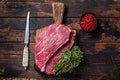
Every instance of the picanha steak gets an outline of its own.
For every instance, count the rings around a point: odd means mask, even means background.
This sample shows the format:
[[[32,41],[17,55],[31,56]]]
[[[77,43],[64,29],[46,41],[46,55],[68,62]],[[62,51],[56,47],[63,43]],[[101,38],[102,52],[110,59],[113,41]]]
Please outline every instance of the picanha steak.
[[[41,31],[36,38],[35,51],[35,58],[36,66],[42,71],[40,72],[44,72],[46,65],[46,64],[49,60],[55,53],[57,50],[69,41],[71,31],[70,28],[63,24],[52,24],[47,27],[42,29]]]
[[[61,53],[64,52],[62,51],[66,49],[70,50],[72,47],[75,41],[76,35],[76,31],[72,30],[72,32],[71,32],[69,41],[60,48],[59,48],[48,62],[47,62],[45,70],[45,73],[51,75],[52,74],[56,74],[54,72],[56,71],[54,71],[56,63],[59,62]]]

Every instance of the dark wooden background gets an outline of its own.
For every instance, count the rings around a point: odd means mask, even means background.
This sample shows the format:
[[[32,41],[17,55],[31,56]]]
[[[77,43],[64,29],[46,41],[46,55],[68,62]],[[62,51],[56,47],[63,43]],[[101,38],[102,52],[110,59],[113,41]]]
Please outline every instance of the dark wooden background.
[[[120,80],[120,0],[0,0],[0,80]],[[74,70],[72,74],[66,74],[62,76],[56,76],[58,77],[52,76],[42,75],[35,71],[34,66],[34,50],[35,38],[36,30],[51,24],[54,22],[52,16],[52,8],[51,6],[52,2],[57,2],[57,1],[65,3],[66,6],[65,11],[64,19],[63,23],[67,25],[71,26],[77,30],[78,36],[78,45],[79,45],[81,49],[85,54],[84,60],[80,66]],[[28,70],[26,72],[22,66],[22,53],[24,45],[24,41],[25,23],[27,11],[31,11],[30,26],[30,43],[29,47],[30,51],[30,65]],[[80,27],[79,22],[81,15],[86,12],[92,12],[96,15],[98,23],[97,28],[94,32],[88,33],[84,32]]]

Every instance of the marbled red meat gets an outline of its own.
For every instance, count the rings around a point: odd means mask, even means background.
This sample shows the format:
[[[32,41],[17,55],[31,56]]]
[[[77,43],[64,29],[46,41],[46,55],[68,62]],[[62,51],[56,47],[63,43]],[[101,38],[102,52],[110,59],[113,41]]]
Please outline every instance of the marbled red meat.
[[[54,71],[55,65],[58,61],[59,63],[60,57],[60,56],[63,50],[66,49],[71,49],[71,48],[73,45],[75,40],[76,34],[77,33],[71,32],[70,38],[68,42],[60,48],[58,50],[48,62],[47,62],[45,70],[45,73],[50,75],[53,74],[54,74]]]
[[[71,32],[70,28],[69,28],[66,26],[62,24],[52,24],[47,27],[43,29],[42,30],[38,35],[36,38],[35,51],[35,59],[36,65],[41,71],[42,73],[45,69],[46,64],[48,61],[58,49],[69,41],[70,34]]]

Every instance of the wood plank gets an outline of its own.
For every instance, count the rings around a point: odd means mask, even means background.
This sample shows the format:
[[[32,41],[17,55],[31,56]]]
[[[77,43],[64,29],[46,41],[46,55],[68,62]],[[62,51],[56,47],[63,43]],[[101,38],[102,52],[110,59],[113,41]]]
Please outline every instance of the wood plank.
[[[35,71],[34,66],[35,62],[34,61],[34,52],[36,29],[42,28],[48,25],[53,23],[52,14],[52,10],[51,6],[52,2],[57,2],[58,0],[5,0],[1,0],[0,3],[0,80],[120,80],[120,26],[120,8],[119,10],[120,4],[120,0],[96,0],[92,1],[88,0],[59,0],[61,2],[65,3],[66,7],[65,16],[64,15],[65,18],[63,22],[64,23],[70,27],[76,29],[78,34],[78,44],[85,55],[84,60],[79,67],[74,70],[72,74],[67,74],[60,76],[49,76],[41,74]],[[32,14],[31,13],[30,26],[30,43],[29,47],[30,51],[30,58],[29,62],[30,62],[29,70],[25,71],[22,66],[22,53],[24,45],[23,43],[24,37],[25,25],[26,15],[28,10],[30,10]],[[90,33],[87,33],[82,30],[81,29],[79,23],[80,18],[82,14],[86,12],[87,11],[92,12],[96,14],[97,19],[98,23],[97,28],[96,30]]]
[[[89,63],[85,64],[81,64],[80,67],[79,67],[75,70],[76,74],[78,74],[82,76],[86,76],[87,75],[92,76],[96,76],[94,75],[101,77],[105,76],[103,75],[109,75],[107,74],[112,73],[113,70],[114,72],[115,66],[116,65],[110,64],[103,64],[105,63],[101,64],[92,64]]]
[[[5,32],[1,34],[1,38],[0,42],[5,42],[3,43],[8,42],[14,42],[12,43],[16,42],[14,43],[18,42],[23,43],[24,42],[24,38],[25,32],[24,30],[12,30]],[[30,42],[35,42],[35,33],[32,29],[32,31],[30,31]]]
[[[64,1],[65,0],[59,2],[64,2],[66,6],[65,17],[81,17],[81,15],[87,11],[88,12],[93,12],[98,17],[120,17],[120,12],[119,8],[120,6],[120,2],[115,0],[115,1],[106,0],[98,1],[99,0],[91,1],[80,1],[82,0],[78,1],[79,0],[72,1],[66,0]],[[0,2],[0,17],[26,17],[26,14],[28,10],[31,11],[32,15],[30,16],[35,17],[52,17],[52,10],[51,3],[54,1],[46,0],[45,1],[45,2],[42,1],[38,2],[34,2],[22,1],[24,2],[20,1],[16,2],[12,1],[14,2],[4,1]]]
[[[34,78],[0,78],[2,80],[37,80]]]
[[[22,68],[22,63],[20,62],[16,63],[1,63],[0,66],[1,66],[0,69],[1,73],[0,71],[0,77],[1,77],[5,78],[3,77],[8,78],[16,77],[23,78],[38,78],[42,79],[41,75],[40,75],[35,71],[34,67],[34,63],[32,61],[30,64],[28,71],[25,71],[23,67]],[[7,64],[9,65],[6,65]]]
[[[14,29],[15,30],[25,30],[26,25],[25,27],[26,23],[26,18],[0,18],[0,32],[4,32],[8,30]],[[30,18],[30,28],[31,30],[35,30],[39,28],[41,28],[45,26],[47,26],[53,23],[53,19],[51,18]]]
[[[18,56],[22,55],[22,52],[24,47],[24,43],[0,43],[0,47],[1,53],[0,55],[18,55]],[[29,46],[29,51],[32,55],[34,52],[34,47],[35,43],[30,43]]]
[[[25,30],[25,26],[26,18],[0,18],[0,29],[4,29],[5,27],[6,31],[8,28],[8,30],[10,29],[21,30]],[[100,31],[104,31],[105,28],[105,32],[106,31],[113,29],[115,30],[117,31],[115,32],[120,31],[119,26],[120,26],[119,22],[120,24],[120,18],[97,18],[97,22],[98,22],[97,26]],[[45,26],[47,26],[53,23],[53,18],[30,18],[30,29],[37,30],[35,29],[41,28]],[[63,23],[63,24],[70,25],[74,28],[77,29],[81,29],[79,24],[80,22],[80,18],[64,18]],[[113,32],[112,30],[111,32]]]
[[[103,63],[110,64],[114,61],[115,62],[120,61],[120,57],[119,56],[120,50],[118,50],[118,45],[120,48],[120,42],[119,44],[117,43],[96,43],[95,45],[92,43],[80,43],[80,45],[79,45],[81,49],[84,53],[85,55],[85,59],[83,63]],[[24,45],[23,43],[0,43],[0,51],[1,49],[0,58],[0,62],[4,62],[9,61],[14,62],[14,61],[18,62],[20,61],[21,63],[23,49]],[[35,43],[30,43],[29,47],[30,61],[34,61],[34,53],[35,53],[34,49]]]
[[[84,42],[86,43],[79,43],[80,46],[82,50],[84,50],[86,54],[96,54],[96,53],[100,54],[104,53],[104,55],[107,55],[105,56],[110,55],[116,56],[115,55],[115,54],[119,54],[120,50],[120,43],[96,43],[92,42],[94,43],[90,42],[91,43]]]
[[[29,2],[47,2],[51,3],[49,2],[58,2],[58,0],[29,0]],[[27,0],[6,0],[6,2],[28,2]],[[69,0],[59,0],[59,2],[63,2],[66,3],[69,2],[67,3],[75,2],[79,2],[78,0],[71,1]],[[104,0],[100,1],[97,2],[105,2],[107,1],[112,2],[120,2],[119,0],[110,1],[108,0]],[[81,0],[80,3],[81,2],[85,2]],[[4,0],[2,1],[5,2]]]
[[[113,73],[115,68],[113,64],[94,64],[86,63],[82,64],[77,68],[72,72],[74,73],[67,75],[67,74],[60,76],[58,76],[54,77],[56,76],[51,76],[40,74],[39,73],[35,71],[34,67],[34,63],[32,61],[31,63],[28,71],[25,71],[22,66],[21,63],[22,62],[17,62],[19,63],[7,63],[9,65],[4,64],[6,63],[2,63],[0,65],[0,76],[4,78],[4,77],[8,78],[15,77],[24,78],[22,77],[26,78],[30,78],[41,79],[66,79],[64,80],[69,79],[73,79],[71,80],[76,79],[89,79],[90,76],[95,76],[93,77],[98,76],[100,78],[105,77],[103,76],[108,76],[108,77],[110,76],[108,75]]]
[[[119,53],[114,51],[115,48],[114,47],[116,44],[118,47],[118,43],[115,43],[111,45],[109,45],[110,43],[107,44],[105,43],[107,45],[104,50],[100,49],[102,51],[91,52],[93,51],[95,46],[91,43],[88,44],[90,45],[84,45],[89,43],[87,43],[83,44],[83,45],[81,44],[80,46],[83,52],[84,50],[85,54],[85,58],[82,64],[76,69],[74,71],[71,75],[73,77],[68,77],[68,75],[66,75],[58,78],[61,79],[68,79],[66,78],[75,79],[80,79],[82,76],[82,79],[90,78],[90,76],[99,76],[97,77],[101,78],[105,76],[108,76],[109,78],[109,74],[110,74],[120,66],[117,67],[116,65],[120,65],[117,63],[113,63],[111,57],[112,56],[114,55],[114,58],[118,58]],[[0,50],[4,50],[5,51],[1,51],[0,58],[0,76],[3,77],[16,77],[23,78],[21,77],[32,78],[36,78],[45,79],[43,78],[50,79],[48,78],[56,79],[56,76],[55,78],[52,76],[48,76],[44,75],[44,78],[39,75],[34,69],[34,55],[31,51],[30,56],[31,54],[30,61],[30,68],[28,72],[24,71],[21,64],[22,56],[22,49],[24,45],[20,43],[0,43],[1,47],[0,46]],[[104,43],[98,43],[96,46],[98,47],[96,48],[102,48],[101,45],[102,44],[104,45]],[[33,43],[29,46],[31,47],[30,50],[33,50],[34,43]],[[90,48],[89,52],[87,52],[88,48],[86,47],[88,47]],[[20,55],[16,54],[19,53]],[[12,71],[12,75],[11,73]],[[27,76],[28,75],[30,76]]]
[[[78,37],[78,41],[81,42],[112,42],[110,43],[120,42],[120,27],[119,29],[120,23],[119,25],[120,21],[120,18],[98,18],[98,25],[95,31],[91,32],[92,33],[87,33],[83,31],[80,27],[79,20],[81,19],[77,18],[66,18],[65,20],[64,18],[64,23],[70,27],[76,29],[77,31]],[[0,18],[0,42],[23,42],[24,38],[25,24],[25,18]],[[31,18],[30,23],[30,40],[31,42],[35,42],[35,37],[36,33],[35,33],[37,29],[42,28],[53,23],[53,19],[51,18]]]
[[[92,54],[90,55],[95,54],[97,54],[95,53],[102,54],[105,50],[105,53],[103,54],[110,55],[113,53],[113,55],[113,56],[117,56],[115,55],[114,54],[116,54],[120,52],[120,48],[119,50],[120,46],[120,43],[94,43],[88,42],[90,43],[80,43],[78,44],[83,51],[85,51],[86,54]],[[20,55],[22,53],[20,52],[14,52],[17,51],[22,51],[24,46],[24,43],[0,43],[0,46],[1,54],[7,55],[5,54],[11,55],[9,54],[15,55],[16,54]],[[35,43],[30,43],[29,47],[30,49],[30,53],[34,53],[34,49]],[[6,52],[7,49],[8,52]]]

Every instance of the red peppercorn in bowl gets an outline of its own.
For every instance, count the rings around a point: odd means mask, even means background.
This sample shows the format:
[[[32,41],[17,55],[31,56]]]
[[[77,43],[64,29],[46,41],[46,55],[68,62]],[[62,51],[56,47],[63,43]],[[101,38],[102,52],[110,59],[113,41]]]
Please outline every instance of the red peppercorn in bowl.
[[[92,31],[96,28],[97,22],[96,18],[93,13],[88,12],[88,13],[83,14],[80,20],[80,25],[83,30],[88,32]]]

